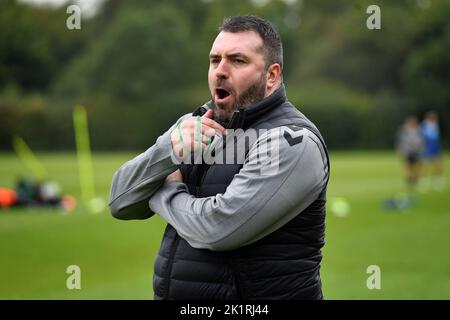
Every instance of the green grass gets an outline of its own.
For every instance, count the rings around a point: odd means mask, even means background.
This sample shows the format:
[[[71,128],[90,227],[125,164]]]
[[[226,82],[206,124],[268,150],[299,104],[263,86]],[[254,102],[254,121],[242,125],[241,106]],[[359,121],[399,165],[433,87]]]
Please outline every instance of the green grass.
[[[328,211],[326,242],[321,272],[324,292],[326,299],[450,299],[450,258],[448,247],[450,243],[450,190],[449,186],[442,192],[430,192],[418,194],[415,206],[403,212],[385,212],[382,207],[383,200],[402,190],[401,163],[393,153],[332,153],[332,174],[328,194],[329,198],[337,196],[345,197],[350,202],[351,212],[347,217],[339,218]],[[75,212],[65,213],[59,210],[39,209],[0,211],[0,299],[152,299],[153,262],[160,243],[165,223],[158,216],[142,221],[121,221],[113,219],[108,212],[97,214],[86,213],[80,204]],[[65,193],[80,198],[79,182],[76,159],[73,154],[45,154],[39,156],[53,178],[60,183]],[[97,193],[107,199],[113,172],[133,154],[114,153],[93,155]],[[0,154],[0,186],[12,187],[16,177],[26,171],[14,154]],[[73,264],[81,267],[81,290],[67,290],[66,285],[66,268]],[[366,270],[369,265],[378,265],[381,269],[381,290],[369,290],[366,285],[367,276]],[[450,172],[450,158],[447,154],[446,173]]]

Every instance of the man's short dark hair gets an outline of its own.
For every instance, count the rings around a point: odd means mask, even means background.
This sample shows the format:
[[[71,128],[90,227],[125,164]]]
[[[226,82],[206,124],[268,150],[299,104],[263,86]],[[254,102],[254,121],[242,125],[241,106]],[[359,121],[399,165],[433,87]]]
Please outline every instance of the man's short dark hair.
[[[279,64],[282,71],[283,67],[283,52],[282,43],[279,35],[271,23],[259,17],[250,15],[245,15],[241,16],[234,16],[226,18],[218,30],[220,33],[221,31],[234,33],[248,31],[253,31],[259,34],[263,42],[263,48],[267,67],[272,64],[277,63]]]

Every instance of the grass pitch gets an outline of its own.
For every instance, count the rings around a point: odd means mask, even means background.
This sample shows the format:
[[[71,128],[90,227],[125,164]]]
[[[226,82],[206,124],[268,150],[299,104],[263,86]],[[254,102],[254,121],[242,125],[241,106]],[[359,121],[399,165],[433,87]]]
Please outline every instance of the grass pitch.
[[[338,217],[328,210],[326,241],[321,272],[325,299],[450,299],[450,256],[448,247],[450,243],[450,180],[443,192],[431,191],[416,194],[414,206],[402,211],[384,211],[383,200],[404,190],[400,160],[392,153],[368,152],[331,153],[332,169],[328,197],[344,197],[350,205],[350,213],[344,217]],[[91,214],[84,210],[80,204],[74,212],[66,213],[58,209],[35,209],[0,211],[0,299],[152,299],[152,284],[153,262],[158,249],[165,224],[158,216],[142,221],[120,221],[112,218],[107,211],[99,214]],[[60,184],[64,192],[80,199],[79,178],[75,154],[38,154],[52,178]],[[132,153],[94,154],[94,168],[97,194],[107,199],[112,175],[121,164],[134,156]],[[15,179],[27,171],[14,154],[0,154],[0,186],[13,187]],[[81,290],[67,290],[66,283],[68,276],[66,270],[69,265],[78,265],[81,269]],[[367,268],[372,265],[380,266],[381,273],[381,290],[368,290],[366,283],[368,277]],[[450,155],[446,155],[446,173],[450,173]]]

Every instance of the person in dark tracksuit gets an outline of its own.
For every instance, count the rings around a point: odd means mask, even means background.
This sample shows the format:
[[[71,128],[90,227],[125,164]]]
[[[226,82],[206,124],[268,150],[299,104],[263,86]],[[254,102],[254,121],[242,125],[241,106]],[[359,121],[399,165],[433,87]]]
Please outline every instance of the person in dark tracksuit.
[[[154,266],[154,299],[323,299],[320,268],[325,237],[325,215],[326,193],[330,172],[330,167],[326,145],[317,127],[288,101],[282,79],[283,60],[281,40],[271,24],[256,16],[236,16],[225,19],[211,48],[208,80],[212,99],[189,114],[183,116],[146,151],[123,165],[114,175],[110,195],[110,209],[113,216],[122,220],[150,218],[155,212],[168,222]],[[229,157],[227,152],[232,149],[234,153]]]

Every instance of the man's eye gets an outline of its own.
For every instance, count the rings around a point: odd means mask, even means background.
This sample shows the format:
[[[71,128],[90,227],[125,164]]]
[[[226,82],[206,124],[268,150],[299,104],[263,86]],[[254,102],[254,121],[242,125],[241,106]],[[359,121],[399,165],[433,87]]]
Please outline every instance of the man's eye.
[[[209,61],[211,62],[209,63],[214,64],[218,64],[220,61],[217,59],[213,59]]]
[[[245,61],[240,59],[236,59],[235,62],[239,64],[244,64],[245,62]]]

